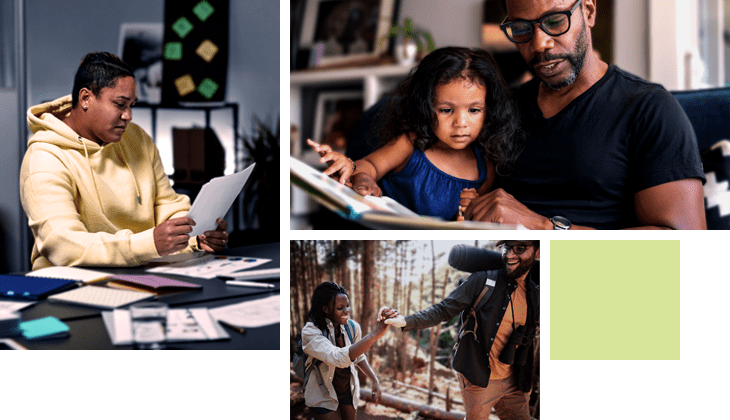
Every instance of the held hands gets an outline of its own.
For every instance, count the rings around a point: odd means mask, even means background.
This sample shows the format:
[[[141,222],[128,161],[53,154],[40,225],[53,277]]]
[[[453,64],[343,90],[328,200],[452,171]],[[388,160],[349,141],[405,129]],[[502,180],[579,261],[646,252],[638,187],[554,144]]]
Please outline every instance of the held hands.
[[[398,311],[392,308],[386,307],[384,306],[379,310],[376,327],[375,331],[379,339],[381,337],[386,333],[389,326],[388,320],[395,318],[399,316]]]
[[[334,151],[327,145],[321,145],[308,138],[307,142],[321,157],[320,162],[329,164],[329,166],[323,173],[328,176],[332,177],[340,183],[351,188],[350,177],[355,169],[355,165],[353,161],[342,154]],[[339,172],[339,177],[335,176]]]
[[[378,316],[378,322],[383,321],[385,324],[392,325],[396,327],[404,327],[406,324],[404,317],[398,313],[395,309],[385,306],[380,309]]]
[[[463,189],[460,195],[459,211],[456,221],[465,221],[464,213],[467,208],[473,199],[477,198],[479,196],[475,188],[469,188],[467,189]]]
[[[498,188],[481,196],[477,196],[475,191],[464,190],[461,195],[460,205],[463,207],[466,202],[466,207],[463,217],[467,220],[471,220],[504,224],[519,224],[529,229],[552,229],[552,224],[547,218],[532,211],[501,188]]]
[[[216,252],[221,251],[226,248],[228,240],[227,227],[227,222],[219,217],[216,221],[218,225],[217,229],[213,231],[207,231],[197,237],[198,245],[202,250],[213,253]]]
[[[153,230],[153,236],[158,255],[163,256],[177,252],[186,248],[189,240],[189,234],[196,223],[190,218],[184,216],[179,218],[173,218],[166,221],[157,226]]]

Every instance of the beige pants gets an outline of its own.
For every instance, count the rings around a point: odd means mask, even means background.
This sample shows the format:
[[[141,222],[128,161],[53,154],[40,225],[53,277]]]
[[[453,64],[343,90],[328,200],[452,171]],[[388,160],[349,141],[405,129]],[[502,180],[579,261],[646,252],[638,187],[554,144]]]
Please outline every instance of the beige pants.
[[[457,372],[466,412],[466,420],[487,420],[493,406],[500,420],[532,420],[529,411],[529,400],[530,394],[522,392],[517,388],[512,377],[499,380],[490,380],[487,388],[479,387],[470,383],[462,374]]]

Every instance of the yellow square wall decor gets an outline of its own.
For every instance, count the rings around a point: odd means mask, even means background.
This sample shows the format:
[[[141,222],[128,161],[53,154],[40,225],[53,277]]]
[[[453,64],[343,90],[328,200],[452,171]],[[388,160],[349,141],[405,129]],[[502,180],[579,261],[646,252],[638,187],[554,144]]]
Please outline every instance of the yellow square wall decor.
[[[550,360],[680,360],[680,240],[552,240],[550,246]]]

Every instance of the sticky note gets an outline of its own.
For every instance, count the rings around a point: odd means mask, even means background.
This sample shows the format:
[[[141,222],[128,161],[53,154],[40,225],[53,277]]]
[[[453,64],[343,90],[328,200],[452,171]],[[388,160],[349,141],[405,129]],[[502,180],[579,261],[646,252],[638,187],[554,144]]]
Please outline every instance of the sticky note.
[[[195,91],[195,85],[193,80],[190,74],[185,74],[187,75],[182,76],[175,80],[175,84],[177,89],[180,96],[184,96],[191,92]]]
[[[176,32],[181,39],[185,38],[188,34],[192,31],[193,27],[192,23],[185,17],[181,17],[173,23],[172,28],[174,32]]]
[[[218,84],[212,80],[206,77],[201,83],[198,88],[198,90],[205,98],[210,99],[215,93],[218,89]]]
[[[219,49],[214,43],[209,40],[204,40],[196,50],[196,53],[207,62],[211,61],[218,51]]]
[[[200,20],[204,22],[210,17],[215,10],[210,3],[204,0],[194,5],[193,11]]]
[[[165,44],[164,53],[164,58],[168,60],[181,60],[183,54],[182,43],[178,42],[169,42]]]

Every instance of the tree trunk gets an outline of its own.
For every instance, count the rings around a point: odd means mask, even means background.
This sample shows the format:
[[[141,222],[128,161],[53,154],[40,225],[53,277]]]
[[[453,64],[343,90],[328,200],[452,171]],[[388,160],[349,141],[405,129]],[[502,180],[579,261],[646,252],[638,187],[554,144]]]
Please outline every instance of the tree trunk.
[[[434,366],[436,354],[437,340],[436,336],[437,332],[434,328],[430,328],[430,332],[429,351],[430,349],[429,366],[429,378],[428,387],[429,391],[428,398],[428,404],[431,404],[433,400],[434,376]],[[435,252],[433,243],[433,239],[431,242],[432,260],[431,272],[432,284],[431,304],[435,303],[436,280],[435,275]],[[440,323],[437,329],[440,330]]]
[[[372,296],[372,292],[374,284],[375,268],[375,263],[374,259],[375,253],[375,241],[364,241],[363,248],[362,271],[363,286],[360,322],[364,332],[368,332],[372,331],[371,319],[373,319]],[[368,358],[371,359],[370,355],[368,350]]]
[[[431,406],[419,404],[396,396],[382,393],[380,401],[378,403],[388,407],[394,408],[406,413],[410,413],[417,410],[420,416],[433,419],[444,420],[463,420],[466,414],[462,412],[447,412]],[[360,394],[360,399],[370,402],[374,402],[372,398],[372,390],[361,387]]]

